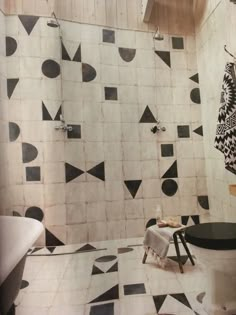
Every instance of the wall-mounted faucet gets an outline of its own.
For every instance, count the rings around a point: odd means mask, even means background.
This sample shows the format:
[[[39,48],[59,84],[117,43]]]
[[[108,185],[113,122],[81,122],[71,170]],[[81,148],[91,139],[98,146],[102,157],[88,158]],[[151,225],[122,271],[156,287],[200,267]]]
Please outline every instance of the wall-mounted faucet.
[[[152,126],[151,131],[155,134],[160,132],[161,131],[165,132],[166,131],[166,127],[159,125],[162,123],[158,120],[157,119],[157,123],[153,128]]]
[[[56,126],[55,129],[57,130],[61,130],[65,132],[70,131],[74,130],[73,129],[72,126],[68,126],[65,122],[65,121],[62,116],[61,114],[60,117],[61,124],[60,126]]]

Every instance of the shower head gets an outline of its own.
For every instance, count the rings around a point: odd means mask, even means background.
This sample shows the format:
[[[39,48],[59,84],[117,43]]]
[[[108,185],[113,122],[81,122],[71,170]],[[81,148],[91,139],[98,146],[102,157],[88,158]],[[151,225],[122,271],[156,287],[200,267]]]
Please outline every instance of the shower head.
[[[52,17],[47,23],[48,26],[51,27],[55,28],[60,27],[60,25],[56,16],[54,12],[52,12]]]
[[[164,36],[160,33],[159,28],[160,27],[158,27],[153,37],[154,40],[156,40],[160,41],[164,40]]]

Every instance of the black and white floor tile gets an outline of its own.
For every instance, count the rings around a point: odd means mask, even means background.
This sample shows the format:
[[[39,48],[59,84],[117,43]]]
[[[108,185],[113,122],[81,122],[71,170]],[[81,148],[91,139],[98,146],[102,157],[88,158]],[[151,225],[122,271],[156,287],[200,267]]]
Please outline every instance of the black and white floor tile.
[[[142,238],[121,240],[97,242],[86,244],[67,245],[55,247],[52,254],[46,248],[34,249],[28,254],[23,277],[22,287],[16,301],[16,315],[38,314],[43,315],[75,315],[125,315],[129,314],[142,315],[166,314],[185,315],[207,315],[203,308],[202,300],[204,296],[205,281],[202,266],[196,261],[196,265],[192,266],[181,247],[182,260],[184,264],[184,274],[180,273],[173,244],[171,244],[165,269],[159,268],[151,254],[147,259],[146,263],[142,264],[143,253]]]

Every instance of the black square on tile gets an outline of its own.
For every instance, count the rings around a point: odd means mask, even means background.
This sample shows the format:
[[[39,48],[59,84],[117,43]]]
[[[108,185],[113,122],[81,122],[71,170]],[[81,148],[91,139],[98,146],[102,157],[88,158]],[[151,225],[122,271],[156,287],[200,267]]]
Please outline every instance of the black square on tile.
[[[190,134],[189,125],[184,125],[180,126],[177,126],[178,136],[180,138],[189,138],[190,136]]]
[[[115,32],[111,30],[105,29],[103,29],[103,42],[111,43],[115,43]]]
[[[138,283],[140,284],[136,284],[124,285],[124,294],[126,295],[141,294],[145,294],[146,292],[146,291],[144,283]]]
[[[110,87],[105,87],[105,100],[118,100],[117,89],[118,88]]]
[[[40,167],[26,167],[26,181],[40,181],[41,176],[40,175]]]
[[[114,315],[114,303],[109,303],[105,304],[95,305],[91,306],[89,315]]]
[[[164,157],[169,157],[174,155],[173,144],[161,144],[161,156]]]
[[[81,126],[79,125],[68,125],[68,127],[72,127],[72,129],[70,132],[68,129],[67,133],[67,137],[69,138],[73,138],[73,139],[75,138],[80,139],[81,137]]]
[[[182,37],[172,37],[172,48],[175,49],[184,49],[184,41]]]

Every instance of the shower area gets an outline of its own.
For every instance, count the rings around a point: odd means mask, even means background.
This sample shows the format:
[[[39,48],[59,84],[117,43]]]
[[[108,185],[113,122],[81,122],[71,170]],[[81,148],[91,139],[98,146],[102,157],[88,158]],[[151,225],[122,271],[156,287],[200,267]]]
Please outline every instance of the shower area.
[[[205,159],[203,144],[203,130],[201,114],[201,97],[196,54],[195,32],[193,13],[188,5],[185,6],[184,17],[165,16],[161,2],[157,3],[148,23],[141,23],[142,5],[137,1],[124,1],[127,7],[117,7],[116,20],[112,7],[106,4],[106,15],[97,2],[90,8],[84,4],[83,17],[78,4],[63,7],[62,1],[52,5],[47,1],[40,1],[45,4],[38,8],[35,1],[31,14],[14,8],[6,14],[1,13],[1,127],[1,140],[0,213],[4,215],[24,216],[37,219],[44,224],[46,230],[36,245],[53,250],[57,246],[138,237],[143,236],[147,222],[161,213],[163,217],[171,217],[184,224],[195,224],[208,218],[209,213],[208,192],[206,182]],[[137,18],[131,18],[128,12],[135,8],[139,13]]]

